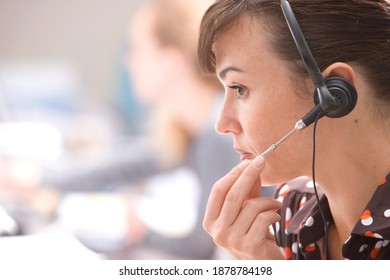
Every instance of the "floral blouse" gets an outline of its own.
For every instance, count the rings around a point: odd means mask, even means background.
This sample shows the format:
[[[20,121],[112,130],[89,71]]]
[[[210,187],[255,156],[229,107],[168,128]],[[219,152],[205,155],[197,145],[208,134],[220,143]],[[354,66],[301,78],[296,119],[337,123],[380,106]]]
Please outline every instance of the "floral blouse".
[[[286,259],[326,259],[324,247],[324,224],[316,199],[313,186],[313,182],[308,177],[300,177],[286,184],[279,185],[276,190],[275,197],[283,203],[283,207],[277,212],[282,216],[281,221],[273,224],[277,244],[281,247],[284,252]],[[345,259],[363,260],[380,259],[390,259],[390,173],[386,179],[382,181],[357,222],[349,237],[345,242],[342,249],[342,254]],[[328,224],[332,223],[333,221],[326,195],[321,194],[319,189],[320,203]]]

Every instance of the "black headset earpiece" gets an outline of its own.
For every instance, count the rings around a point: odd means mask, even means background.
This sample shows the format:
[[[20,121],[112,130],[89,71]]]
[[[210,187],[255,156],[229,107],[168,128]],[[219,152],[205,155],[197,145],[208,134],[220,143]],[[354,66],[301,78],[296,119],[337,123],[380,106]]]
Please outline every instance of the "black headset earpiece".
[[[347,79],[340,77],[329,77],[325,79],[325,84],[333,98],[335,102],[334,106],[331,106],[328,110],[324,115],[331,118],[339,118],[344,116],[350,113],[354,108],[356,104],[357,100],[357,93],[355,88]],[[318,94],[314,94],[314,103],[317,105],[319,102]]]
[[[297,123],[299,129],[308,126],[316,120],[324,116],[335,118],[343,117],[351,112],[355,106],[357,101],[357,93],[355,87],[346,79],[339,77],[329,77],[324,79],[318,66],[309,48],[300,28],[288,0],[281,0],[281,7],[292,36],[303,61],[312,80],[316,87],[316,90],[314,94],[314,99],[316,106],[301,119],[303,123],[299,124]]]

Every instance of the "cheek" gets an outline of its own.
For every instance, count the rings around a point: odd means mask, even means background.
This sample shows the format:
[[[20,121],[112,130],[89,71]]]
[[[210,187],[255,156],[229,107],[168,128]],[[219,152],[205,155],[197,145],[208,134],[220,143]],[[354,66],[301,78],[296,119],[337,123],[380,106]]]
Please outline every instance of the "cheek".
[[[275,135],[279,127],[274,125],[273,117],[275,114],[272,107],[268,106],[250,106],[242,108],[240,114],[240,122],[242,127],[243,133],[249,145],[259,154],[260,154],[271,145],[275,138]]]
[[[264,171],[264,182],[269,185],[289,181],[300,176],[310,176],[311,172],[312,146],[312,128],[308,128],[301,131],[298,131],[291,135],[275,149],[272,153],[268,155],[266,168]],[[289,132],[294,126],[297,120],[294,116],[291,120],[281,124],[278,128],[273,130],[274,139],[273,139],[271,144],[276,142]]]
[[[266,166],[262,174],[263,185],[273,185],[289,181],[301,176],[311,176],[311,170],[312,149],[311,140],[311,131],[307,130],[302,132],[302,134],[296,134],[278,146],[275,151],[268,155],[266,159]]]
[[[246,109],[252,113],[245,113],[246,121],[243,125],[243,130],[250,145],[260,154],[265,151],[268,147],[276,142],[289,132],[293,128],[295,124],[306,112],[307,107],[312,105],[301,103],[299,98],[284,99],[274,100],[268,106],[259,106],[256,108]],[[311,155],[311,129],[305,129],[292,135],[277,147],[272,153],[267,156],[267,164],[262,176],[264,183],[269,185],[287,181],[299,176],[306,175],[309,166]]]

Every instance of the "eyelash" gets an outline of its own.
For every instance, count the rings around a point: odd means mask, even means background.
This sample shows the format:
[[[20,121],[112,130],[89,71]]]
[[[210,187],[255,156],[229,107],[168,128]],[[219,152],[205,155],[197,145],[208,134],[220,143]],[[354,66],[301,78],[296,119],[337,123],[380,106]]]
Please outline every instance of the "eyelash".
[[[230,88],[236,91],[236,96],[239,98],[237,99],[242,99],[245,95],[247,93],[248,89],[240,85],[235,84],[231,86],[227,86]],[[244,91],[242,92],[240,94],[240,91]]]

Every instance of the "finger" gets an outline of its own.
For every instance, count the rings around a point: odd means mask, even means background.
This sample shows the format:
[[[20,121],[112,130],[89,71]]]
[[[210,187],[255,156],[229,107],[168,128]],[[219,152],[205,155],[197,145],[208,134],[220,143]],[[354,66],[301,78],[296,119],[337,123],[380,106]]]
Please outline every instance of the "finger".
[[[252,193],[254,188],[260,188],[261,185],[260,174],[264,167],[264,160],[262,157],[258,157],[249,164],[241,175],[235,182],[227,194],[224,202],[222,208],[220,215],[221,223],[226,226],[229,226],[234,223],[244,203],[248,199],[248,195]]]
[[[275,235],[271,232],[270,227],[271,225],[280,220],[280,216],[276,212],[271,210],[271,211],[262,212],[257,216],[249,230],[246,236],[246,239],[251,241],[255,245],[256,251],[252,253],[256,254],[258,259],[275,259],[273,260],[281,259],[279,260],[285,259],[284,256],[275,240]]]
[[[273,225],[270,225],[267,232],[266,239],[273,241],[275,241],[276,240],[272,226]]]
[[[204,219],[204,226],[207,231],[207,226],[210,221],[213,221],[219,217],[222,207],[226,198],[226,195],[232,186],[236,181],[250,162],[249,160],[245,160],[238,165],[233,168],[230,172],[215,183],[210,193],[208,201],[206,208]]]
[[[270,226],[281,219],[280,215],[276,212],[272,210],[268,210],[270,211],[263,212],[257,215],[250,228],[247,234],[248,238],[253,238],[254,243],[263,241],[267,239],[270,240],[275,240],[273,235],[271,239],[270,237],[271,233],[269,229]]]
[[[260,197],[261,193],[261,178],[262,177],[258,176],[257,180],[254,184],[253,187],[248,194],[246,198],[246,200],[254,198],[256,198]]]
[[[240,213],[235,222],[234,225],[238,234],[247,234],[252,225],[259,214],[264,212],[271,211],[275,211],[282,207],[282,203],[281,202],[269,197],[258,197],[260,198],[251,199],[245,202],[240,212]]]

